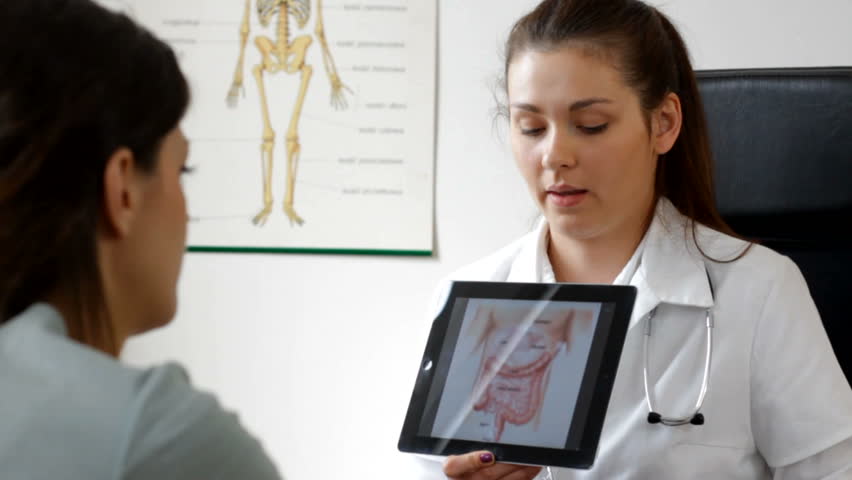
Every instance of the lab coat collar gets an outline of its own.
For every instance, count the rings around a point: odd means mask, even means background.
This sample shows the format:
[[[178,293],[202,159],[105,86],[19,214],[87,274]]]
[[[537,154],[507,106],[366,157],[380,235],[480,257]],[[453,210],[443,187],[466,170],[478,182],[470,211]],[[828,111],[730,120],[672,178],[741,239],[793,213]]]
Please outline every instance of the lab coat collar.
[[[644,239],[639,266],[629,283],[639,289],[631,323],[634,324],[642,317],[662,303],[701,308],[710,308],[714,303],[704,258],[694,243],[689,219],[681,214],[667,198],[661,198],[657,205],[654,217]],[[547,254],[548,225],[542,217],[533,232],[529,233],[513,261],[506,282],[544,282],[543,273],[551,267]]]
[[[59,311],[51,304],[44,302],[38,302],[31,305],[8,322],[9,325],[16,324],[22,325],[29,324],[35,324],[41,329],[60,336],[67,336],[68,334],[65,322]]]
[[[507,282],[530,283],[537,283],[545,281],[543,277],[544,266],[550,264],[547,254],[548,238],[548,225],[545,218],[542,216],[533,231],[527,234],[512,262],[506,280]]]
[[[698,249],[694,241],[691,220],[680,213],[668,199],[662,197],[658,203],[655,215],[648,232],[641,263],[631,284],[641,287],[645,287],[656,296],[660,303],[693,307],[706,308],[712,307],[714,303],[709,277],[704,256]]]

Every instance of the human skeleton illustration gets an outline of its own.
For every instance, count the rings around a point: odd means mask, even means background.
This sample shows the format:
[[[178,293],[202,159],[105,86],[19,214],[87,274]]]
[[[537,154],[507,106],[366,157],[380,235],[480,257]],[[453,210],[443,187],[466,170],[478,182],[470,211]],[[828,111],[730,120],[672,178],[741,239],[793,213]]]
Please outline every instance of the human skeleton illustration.
[[[275,133],[272,128],[264,80],[264,76],[282,72],[291,75],[300,74],[300,85],[286,134],[286,188],[283,208],[291,224],[301,225],[303,220],[294,209],[295,183],[301,149],[299,138],[299,121],[313,70],[312,66],[304,61],[314,38],[309,34],[300,35],[290,40],[290,19],[294,19],[300,30],[304,29],[311,17],[311,0],[255,0],[259,21],[264,28],[269,26],[273,18],[277,15],[274,40],[261,34],[255,37],[254,42],[261,55],[261,62],[252,68],[260,96],[263,119],[261,158],[263,177],[263,208],[253,219],[254,225],[263,226],[272,210],[272,174]],[[322,14],[322,0],[316,0],[314,35],[321,46],[325,70],[331,85],[331,104],[336,109],[345,109],[347,105],[344,90],[352,92],[340,79],[326,39]],[[251,0],[245,0],[245,9],[239,33],[240,51],[232,83],[227,96],[227,102],[230,107],[235,107],[243,85],[243,69],[246,45],[250,32]]]

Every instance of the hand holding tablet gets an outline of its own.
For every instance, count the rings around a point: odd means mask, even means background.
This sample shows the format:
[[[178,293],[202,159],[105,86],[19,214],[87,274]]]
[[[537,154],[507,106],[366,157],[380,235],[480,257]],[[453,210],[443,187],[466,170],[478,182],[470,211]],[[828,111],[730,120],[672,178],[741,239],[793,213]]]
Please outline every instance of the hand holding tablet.
[[[434,321],[399,442],[400,451],[438,455],[462,454],[481,450],[493,453],[497,461],[521,464],[589,468],[594,459],[606,409],[636,293],[635,288],[628,286],[486,282],[454,282],[442,311]],[[449,459],[447,468],[455,468],[455,463],[471,456]]]
[[[496,463],[493,454],[483,451],[479,451],[461,455],[449,457],[444,465],[444,474],[451,480],[531,480],[537,476],[542,469],[541,467]]]

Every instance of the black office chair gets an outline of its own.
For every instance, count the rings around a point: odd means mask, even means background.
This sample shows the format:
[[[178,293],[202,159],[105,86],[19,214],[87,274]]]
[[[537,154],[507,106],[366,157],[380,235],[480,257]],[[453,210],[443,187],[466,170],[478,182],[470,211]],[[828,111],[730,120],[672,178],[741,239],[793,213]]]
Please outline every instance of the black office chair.
[[[705,105],[716,169],[717,204],[723,216],[736,232],[791,257],[803,272],[833,347],[848,380],[852,383],[852,245],[852,96],[852,68],[798,68],[765,70],[722,70],[697,72],[699,85]]]

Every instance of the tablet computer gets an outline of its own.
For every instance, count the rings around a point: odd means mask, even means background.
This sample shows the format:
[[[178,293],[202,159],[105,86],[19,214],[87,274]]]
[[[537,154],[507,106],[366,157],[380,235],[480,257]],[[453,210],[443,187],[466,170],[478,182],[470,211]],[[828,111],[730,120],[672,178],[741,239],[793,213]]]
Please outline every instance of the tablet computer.
[[[443,309],[434,320],[397,446],[403,452],[444,456],[483,450],[491,451],[499,462],[584,469],[591,468],[595,458],[601,431],[636,296],[636,287],[630,286],[459,281],[452,284]]]

